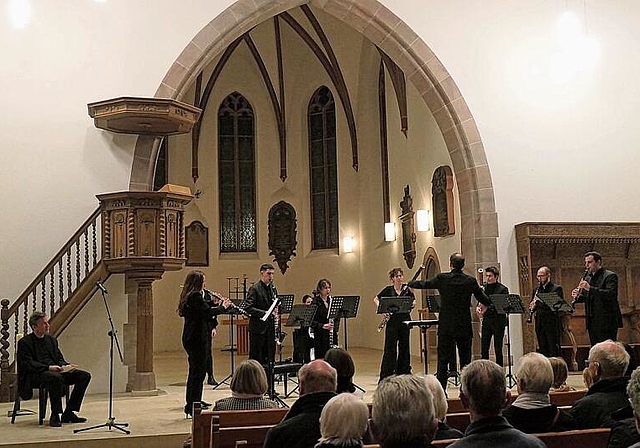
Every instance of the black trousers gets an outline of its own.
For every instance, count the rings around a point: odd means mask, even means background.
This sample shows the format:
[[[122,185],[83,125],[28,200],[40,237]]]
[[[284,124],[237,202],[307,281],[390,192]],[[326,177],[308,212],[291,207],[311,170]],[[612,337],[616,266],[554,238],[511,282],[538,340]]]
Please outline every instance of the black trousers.
[[[438,344],[437,348],[438,354],[437,372],[436,376],[446,392],[449,367],[456,365],[456,346],[458,351],[458,355],[460,362],[460,371],[471,362],[471,357],[472,337],[462,337],[438,334]]]
[[[201,346],[186,346],[184,347],[188,355],[188,361],[189,367],[186,388],[186,410],[192,411],[193,402],[198,402],[202,401],[203,383],[206,374],[207,356],[207,349],[206,343]],[[210,354],[210,347],[208,351]]]
[[[63,372],[65,373],[47,371],[34,375],[32,383],[35,387],[42,385],[47,387],[49,394],[52,414],[59,414],[63,413],[62,400],[64,385],[73,385],[73,389],[70,396],[65,411],[70,412],[75,412],[79,411],[87,388],[91,379],[91,373],[78,369],[71,372]]]
[[[384,351],[381,364],[380,375],[380,380],[386,377],[396,374],[411,374],[409,339],[410,341],[410,330],[408,326],[403,324],[400,320],[394,321],[392,317],[385,328],[385,338]]]
[[[207,344],[207,349],[206,370],[206,374],[210,378],[214,378],[213,369],[212,343],[212,339],[208,337]]]
[[[538,340],[539,352],[547,357],[555,357],[560,356],[560,330],[561,326],[557,313],[537,311],[535,324],[536,336]]]
[[[311,362],[310,351],[313,347],[313,339],[309,335],[309,327],[302,327],[293,331],[294,350],[292,358],[294,362],[305,364]]]
[[[275,361],[275,327],[273,328],[268,328],[264,334],[256,333],[249,333],[249,358],[257,361],[265,368],[266,372],[270,363]]]
[[[504,366],[503,349],[502,351],[506,324],[505,319],[497,315],[484,317],[482,322],[481,353],[481,359],[489,359],[489,353],[492,337],[496,359],[496,363],[501,366]]]
[[[590,324],[589,327],[588,332],[591,346],[609,339],[616,341],[617,339],[618,328],[604,328],[597,325]]]

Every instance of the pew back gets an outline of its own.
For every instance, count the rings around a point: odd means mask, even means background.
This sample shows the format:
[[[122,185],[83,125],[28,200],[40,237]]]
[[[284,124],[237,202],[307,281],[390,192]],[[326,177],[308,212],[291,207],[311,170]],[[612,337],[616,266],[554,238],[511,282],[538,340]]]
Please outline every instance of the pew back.
[[[243,448],[261,448],[266,437],[268,430],[274,425],[265,425],[238,427],[230,427],[224,428],[214,423],[210,448],[235,448],[240,446]]]

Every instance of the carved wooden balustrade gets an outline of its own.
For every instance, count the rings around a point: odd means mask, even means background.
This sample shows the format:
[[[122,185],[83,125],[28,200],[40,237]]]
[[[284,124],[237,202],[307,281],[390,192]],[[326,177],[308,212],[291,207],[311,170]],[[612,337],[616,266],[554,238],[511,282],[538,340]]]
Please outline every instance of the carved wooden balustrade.
[[[51,316],[51,334],[59,335],[73,317],[72,309],[76,304],[70,303],[79,291],[87,295],[95,282],[104,274],[101,268],[101,244],[97,236],[101,233],[100,208],[98,208],[81,226],[15,301],[10,305],[8,298],[1,301],[0,360],[1,375],[0,384],[0,401],[9,401],[9,387],[13,381],[15,346],[19,334],[29,333],[28,318],[33,311],[40,310]]]

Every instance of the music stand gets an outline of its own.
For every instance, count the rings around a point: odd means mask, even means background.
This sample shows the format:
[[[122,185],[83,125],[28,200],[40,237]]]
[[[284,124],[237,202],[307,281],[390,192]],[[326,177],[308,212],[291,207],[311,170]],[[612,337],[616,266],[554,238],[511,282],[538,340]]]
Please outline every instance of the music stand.
[[[249,315],[244,310],[245,301],[241,299],[230,299],[234,306],[229,306],[225,311],[219,314],[228,314],[230,320],[229,322],[230,346],[229,350],[231,358],[230,369],[230,373],[216,385],[211,390],[217,390],[221,385],[226,384],[230,386],[231,379],[235,370],[235,353],[237,349],[234,343],[234,319],[237,314]]]
[[[332,332],[333,337],[330,341],[330,348],[337,347],[338,345],[338,334],[339,326],[337,325],[341,316],[341,312],[343,305],[344,297],[340,296],[332,296],[330,302],[330,306],[327,315],[327,319],[332,321],[334,325],[334,328]]]
[[[347,324],[347,318],[356,318],[359,305],[360,296],[340,296],[342,299],[342,306],[338,313],[338,317],[343,319],[344,323],[344,349],[348,351]]]
[[[284,327],[310,327],[318,307],[317,304],[306,305],[302,304],[293,305]],[[287,398],[298,390],[299,386],[297,385],[292,391],[288,393],[285,390],[285,398]],[[288,377],[285,381],[285,389],[286,387],[286,383]]]
[[[563,308],[563,304],[572,309],[569,304],[566,303],[563,298],[562,298],[555,292],[548,293],[536,293],[536,296],[538,296],[543,304],[547,306],[551,311],[558,312]],[[567,309],[563,309],[563,311],[568,311]]]
[[[428,374],[428,356],[427,335],[427,331],[429,327],[436,325],[440,322],[436,319],[431,319],[429,320],[405,321],[402,323],[406,325],[410,328],[409,329],[418,326],[421,330],[423,341],[424,368],[425,374]]]
[[[510,332],[510,314],[523,314],[525,311],[520,296],[516,294],[495,294],[490,296],[490,298],[498,314],[502,314],[506,315],[507,333],[507,351],[508,373],[506,377],[508,380],[509,388],[512,388],[516,383],[515,377],[512,373],[511,351]]]
[[[278,294],[277,297],[281,304],[276,308],[278,311],[278,324],[277,329],[278,333],[277,336],[280,343],[279,356],[279,361],[282,362],[282,355],[284,347],[283,342],[287,334],[282,331],[282,315],[290,313],[293,306],[295,296],[292,294]]]
[[[427,302],[427,306],[430,312],[435,313],[439,313],[440,311],[441,299],[440,295],[428,295],[427,297],[426,295]]]

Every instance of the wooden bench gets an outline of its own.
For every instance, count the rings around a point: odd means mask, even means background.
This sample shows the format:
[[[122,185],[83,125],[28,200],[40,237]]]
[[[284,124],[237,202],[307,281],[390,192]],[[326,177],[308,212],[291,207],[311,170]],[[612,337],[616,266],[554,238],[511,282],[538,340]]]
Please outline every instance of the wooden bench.
[[[586,392],[586,389],[573,391],[559,392],[550,394],[551,402],[559,406],[572,406],[576,401],[584,396]],[[447,400],[448,406],[447,414],[453,414],[467,411],[459,398],[450,398]],[[516,399],[518,394],[512,394],[512,401]]]
[[[598,429],[577,430],[561,432],[535,434],[531,434],[544,442],[548,448],[567,448],[577,446],[581,448],[607,448],[610,432],[610,428],[596,428]],[[445,440],[438,440],[431,442],[432,446],[439,447],[447,447],[459,439],[447,439]],[[365,445],[364,448],[381,448],[376,444],[372,445]]]
[[[191,443],[191,448],[207,448],[211,445],[212,431],[214,423],[218,424],[220,428],[231,427],[244,427],[268,425],[272,426],[280,422],[289,410],[285,408],[268,409],[260,410],[236,411],[214,411],[206,410],[204,411],[200,408],[199,403],[195,403],[192,422]]]
[[[247,448],[262,448],[267,432],[275,425],[266,425],[235,427],[222,427],[214,422],[211,441],[211,448],[234,448],[238,447]]]

